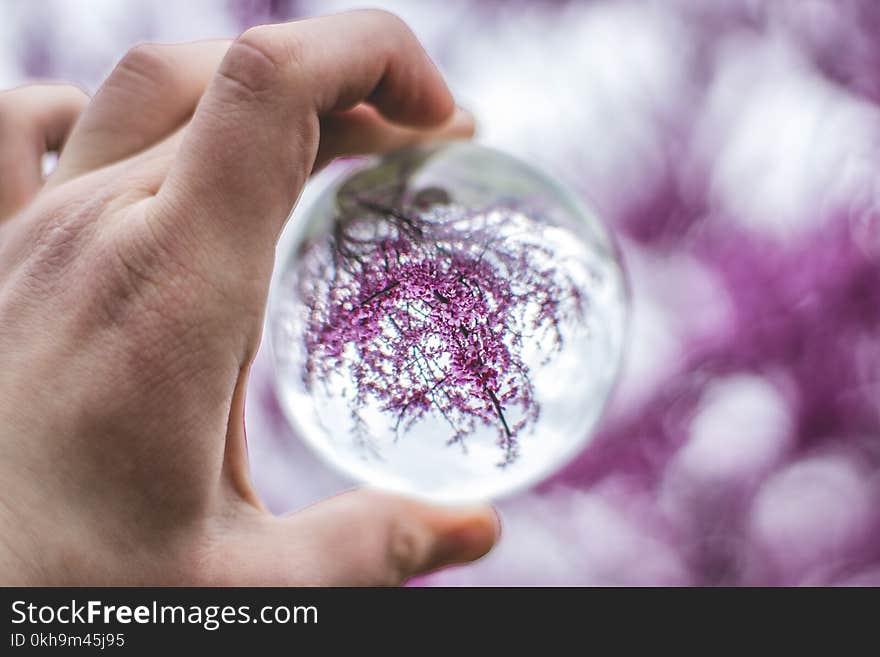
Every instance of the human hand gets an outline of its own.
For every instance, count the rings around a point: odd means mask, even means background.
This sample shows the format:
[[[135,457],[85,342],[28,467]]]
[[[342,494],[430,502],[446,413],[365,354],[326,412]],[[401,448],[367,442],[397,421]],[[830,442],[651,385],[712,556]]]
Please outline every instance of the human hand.
[[[491,508],[443,509],[375,492],[347,493],[287,517],[273,517],[261,504],[249,481],[243,425],[244,397],[249,366],[259,345],[276,239],[311,170],[342,154],[383,151],[423,138],[468,136],[473,128],[415,38],[400,20],[383,12],[361,11],[249,30],[237,40],[133,48],[91,100],[75,88],[61,85],[28,86],[0,94],[0,578],[6,584],[397,584],[414,574],[482,556],[496,540],[497,522]],[[44,182],[39,165],[45,150],[61,149],[57,168]]]

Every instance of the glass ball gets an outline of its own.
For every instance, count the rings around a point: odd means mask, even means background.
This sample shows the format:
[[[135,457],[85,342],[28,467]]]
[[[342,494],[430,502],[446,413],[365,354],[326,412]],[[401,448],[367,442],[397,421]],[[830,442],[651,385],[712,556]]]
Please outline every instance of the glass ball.
[[[466,141],[408,148],[383,157],[363,160],[289,221],[280,250],[282,266],[273,283],[269,321],[279,399],[295,430],[322,458],[355,480],[386,489],[448,503],[495,499],[535,483],[553,473],[584,448],[616,382],[624,344],[627,304],[625,278],[613,244],[598,218],[556,182],[533,167],[499,151]]]

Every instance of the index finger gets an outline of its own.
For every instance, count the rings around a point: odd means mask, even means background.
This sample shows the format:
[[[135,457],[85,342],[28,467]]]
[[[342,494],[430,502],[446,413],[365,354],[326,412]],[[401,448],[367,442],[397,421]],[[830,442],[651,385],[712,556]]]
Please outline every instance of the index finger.
[[[312,168],[319,142],[319,114],[351,108],[362,101],[373,105],[379,113],[394,122],[423,127],[438,125],[450,118],[456,106],[446,84],[416,38],[401,20],[386,12],[367,10],[251,29],[232,44],[197,109],[176,161],[158,196],[173,206],[176,220],[190,223],[180,234],[198,235],[201,242],[218,243],[245,259],[270,253],[278,234]]]

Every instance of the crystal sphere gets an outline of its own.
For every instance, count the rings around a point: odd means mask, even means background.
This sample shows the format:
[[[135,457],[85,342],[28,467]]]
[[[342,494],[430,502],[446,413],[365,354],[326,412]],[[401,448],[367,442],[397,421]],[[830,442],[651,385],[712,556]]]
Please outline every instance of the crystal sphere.
[[[553,180],[530,165],[498,151],[468,142],[451,142],[405,149],[384,157],[362,160],[291,218],[279,249],[282,264],[273,281],[269,321],[278,395],[285,412],[299,436],[325,460],[350,477],[378,487],[440,501],[461,502],[497,498],[540,481],[557,470],[585,446],[615,383],[624,345],[627,299],[624,275],[613,244],[597,217]]]

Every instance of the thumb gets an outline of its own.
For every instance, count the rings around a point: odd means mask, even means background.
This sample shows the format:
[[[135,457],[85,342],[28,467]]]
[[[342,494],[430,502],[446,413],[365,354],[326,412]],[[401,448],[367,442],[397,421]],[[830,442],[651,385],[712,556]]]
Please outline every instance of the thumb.
[[[411,577],[452,564],[476,560],[488,552],[497,540],[500,530],[497,514],[488,506],[457,508],[435,506],[388,494],[364,489],[341,494],[286,517],[262,517],[260,529],[248,528],[242,538],[247,544],[242,560],[237,560],[248,572],[240,573],[248,583],[284,585],[355,586],[392,586],[401,584]]]

